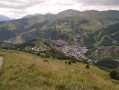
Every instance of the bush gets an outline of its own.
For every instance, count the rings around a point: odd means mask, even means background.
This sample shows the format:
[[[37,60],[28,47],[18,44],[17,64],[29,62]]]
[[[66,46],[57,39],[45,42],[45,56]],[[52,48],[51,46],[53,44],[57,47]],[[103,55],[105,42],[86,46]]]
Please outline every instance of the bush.
[[[67,64],[67,61],[65,61],[65,64]]]
[[[110,76],[111,78],[119,80],[119,72],[115,70],[114,70],[110,72]]]
[[[104,59],[100,61],[99,61],[94,65],[96,65],[100,67],[104,67],[110,69],[117,69],[119,65],[119,62],[111,59],[109,58],[110,59],[106,58],[108,59]]]
[[[43,55],[40,54],[41,59],[42,58],[47,58],[45,57],[47,56]]]
[[[40,56],[40,52],[38,52],[37,55]]]
[[[76,60],[72,60],[72,63],[76,63]]]
[[[47,62],[49,61],[46,59],[42,61]]]
[[[88,60],[82,60],[79,62],[81,62],[85,64],[89,64]]]
[[[46,55],[46,58],[50,58],[50,56],[48,55]]]
[[[68,63],[70,66],[72,62],[70,61]]]
[[[86,65],[86,68],[89,68],[89,65]]]

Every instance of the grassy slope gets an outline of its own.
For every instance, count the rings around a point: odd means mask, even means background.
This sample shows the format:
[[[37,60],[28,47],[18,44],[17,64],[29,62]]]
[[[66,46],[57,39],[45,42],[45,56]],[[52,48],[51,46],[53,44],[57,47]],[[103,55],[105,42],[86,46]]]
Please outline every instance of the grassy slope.
[[[74,64],[70,65],[66,65],[64,62],[64,61],[48,59],[47,58],[48,62],[45,62],[43,61],[44,59],[37,56],[22,52],[14,51],[9,50],[9,51],[4,50],[0,50],[0,56],[1,54],[4,58],[4,63],[0,72],[0,89],[3,90],[80,90],[119,90],[119,81],[116,81],[109,78],[109,73],[101,70],[98,68],[94,66],[90,66],[89,70],[85,68],[85,64],[79,63]],[[111,82],[116,82],[114,83]]]

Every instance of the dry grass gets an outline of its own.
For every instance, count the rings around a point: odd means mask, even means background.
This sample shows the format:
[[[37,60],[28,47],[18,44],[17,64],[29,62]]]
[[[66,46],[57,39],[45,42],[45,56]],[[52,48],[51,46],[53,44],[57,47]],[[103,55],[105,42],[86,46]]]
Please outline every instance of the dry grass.
[[[25,53],[24,52],[14,51],[8,50],[10,51],[4,50],[0,50],[0,56],[1,54],[4,58],[4,63],[0,72],[0,90],[119,90],[119,81],[112,80],[109,76],[109,73],[102,70],[94,66],[90,66],[89,70],[85,68],[85,64],[79,63],[73,64],[71,65],[65,64],[65,61],[62,61],[49,58],[50,59],[44,60],[44,59],[37,56]]]

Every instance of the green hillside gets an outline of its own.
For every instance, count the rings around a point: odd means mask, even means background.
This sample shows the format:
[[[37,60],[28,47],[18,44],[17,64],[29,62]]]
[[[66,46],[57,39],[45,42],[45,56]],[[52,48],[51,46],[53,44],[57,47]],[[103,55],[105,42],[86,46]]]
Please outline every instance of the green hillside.
[[[50,39],[54,40],[59,39],[63,39],[68,41],[72,39],[75,34],[80,34],[82,41],[81,43],[83,44],[84,35],[86,38],[88,34],[91,33],[92,33],[100,29],[108,26],[119,22],[119,12],[117,11],[84,11],[82,12],[74,10],[67,10],[62,12],[61,12],[58,14],[52,14],[40,15],[32,16],[25,18],[25,17],[21,19],[10,21],[4,22],[0,22],[0,43],[15,44],[23,43],[37,38],[44,39]]]
[[[70,65],[66,64],[65,65],[65,61],[49,58],[41,58],[38,56],[22,52],[9,50],[2,50],[1,48],[0,52],[0,56],[1,54],[4,58],[4,62],[1,70],[0,71],[0,89],[3,90],[119,90],[119,81],[114,80],[109,77],[109,73],[105,71],[101,70],[95,66],[91,65],[90,64],[90,68],[85,68],[86,65],[79,62]]]
[[[117,24],[115,24],[107,27],[98,31],[93,34],[91,34],[86,38],[84,40],[86,46],[92,50],[89,50],[86,54],[87,57],[88,55],[88,58],[99,60],[102,59],[100,60],[107,58],[118,59],[119,57],[119,23]]]
[[[87,45],[87,47],[91,47],[104,46],[119,46],[119,23],[117,24],[115,24],[108,27],[100,30],[93,34],[91,34],[86,38],[85,39],[85,45]]]

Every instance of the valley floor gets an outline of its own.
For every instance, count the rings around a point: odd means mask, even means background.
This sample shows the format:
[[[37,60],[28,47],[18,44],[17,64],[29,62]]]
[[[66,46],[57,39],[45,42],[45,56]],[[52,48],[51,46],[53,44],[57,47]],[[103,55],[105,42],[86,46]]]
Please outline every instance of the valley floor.
[[[49,58],[41,58],[38,56],[30,54],[23,52],[10,50],[6,50],[0,49],[0,55],[4,57],[4,62],[2,67],[0,71],[0,90],[119,90],[119,82],[118,80],[114,80],[109,77],[109,73],[100,69],[95,66],[92,65],[91,64],[89,69],[85,68],[86,65],[82,63],[79,62],[71,64],[72,65],[65,64],[65,60],[60,60]]]

